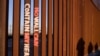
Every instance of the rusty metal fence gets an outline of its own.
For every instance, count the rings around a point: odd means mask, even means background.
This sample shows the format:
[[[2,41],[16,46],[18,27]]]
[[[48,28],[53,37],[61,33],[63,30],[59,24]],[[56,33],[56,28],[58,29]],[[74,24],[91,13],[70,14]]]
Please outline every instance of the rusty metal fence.
[[[38,43],[42,46],[40,48],[33,45],[33,53],[34,55],[32,56],[40,56],[38,55],[43,56],[67,56],[67,0],[48,0],[47,4],[46,3],[47,0],[40,0],[42,1],[41,4],[41,34],[39,36],[41,35],[42,36],[38,38],[41,38],[41,44],[40,42]],[[12,55],[13,56],[21,56],[19,55],[20,51],[20,46],[19,48],[20,44],[19,46],[20,42],[19,44],[20,38],[20,18],[21,20],[20,15],[21,11],[20,10],[21,0],[14,0],[13,3],[13,38],[12,47],[13,45],[12,52],[13,50]],[[4,24],[3,30],[1,36],[3,36],[1,40],[3,40],[5,41],[1,41],[3,42],[3,44],[1,43],[2,47],[1,47],[3,51],[0,51],[0,56],[8,56],[7,53],[8,51],[6,45],[7,47],[7,38],[8,40],[7,35],[8,35],[7,30],[7,24],[8,22],[6,21],[10,20],[8,18],[8,4],[9,6],[8,1],[10,0],[3,0],[3,1],[0,0],[1,1],[0,4],[0,5],[5,4],[1,7],[4,9],[0,9],[4,12],[2,12],[4,16],[0,17],[5,19],[1,19],[0,23],[1,22],[5,23]],[[34,0],[34,9],[35,7],[36,6],[40,6],[38,5],[39,1],[38,0]],[[47,23],[48,25],[47,24],[48,31],[46,35],[46,16],[48,15],[48,19],[47,17],[48,21]],[[48,3],[48,14],[46,15],[46,6]],[[25,3],[29,2],[27,3],[29,3],[32,1],[28,0],[25,0]],[[39,53],[39,49],[41,49],[41,53]],[[35,37],[33,33],[33,39],[34,41],[34,37]]]

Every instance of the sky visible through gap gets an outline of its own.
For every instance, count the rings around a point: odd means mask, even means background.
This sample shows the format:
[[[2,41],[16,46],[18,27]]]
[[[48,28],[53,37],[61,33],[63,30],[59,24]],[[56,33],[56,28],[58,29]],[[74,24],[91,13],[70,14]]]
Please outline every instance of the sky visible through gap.
[[[13,31],[12,32],[13,28],[13,0],[9,0],[9,9],[8,20],[9,18],[8,23],[8,35],[12,35]],[[24,31],[23,32],[24,26],[24,0],[19,0],[21,1],[21,5],[20,10],[21,10],[20,15],[20,34],[23,35]],[[34,9],[33,11],[34,7],[34,0],[31,0],[31,31],[30,29],[31,33],[30,31],[31,35],[33,34],[33,18],[34,12],[33,14]],[[41,32],[41,0],[39,0],[39,32]],[[48,10],[47,9],[48,5],[46,2],[46,32],[47,34],[47,30],[48,18],[47,20],[48,16],[47,17]],[[47,0],[47,2],[48,2],[48,1]]]

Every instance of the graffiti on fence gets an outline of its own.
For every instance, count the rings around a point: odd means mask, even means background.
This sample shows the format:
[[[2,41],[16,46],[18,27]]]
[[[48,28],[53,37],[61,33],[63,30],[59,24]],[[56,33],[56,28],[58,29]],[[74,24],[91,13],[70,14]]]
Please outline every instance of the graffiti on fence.
[[[29,56],[29,50],[30,52],[29,47],[30,47],[29,45],[30,43],[29,42],[30,38],[29,40],[30,36],[30,5],[31,4],[27,3],[25,5],[25,12],[24,25],[24,56]]]
[[[35,7],[34,10],[34,46],[38,47],[38,43],[39,31],[39,12],[38,14],[39,10],[38,7]]]

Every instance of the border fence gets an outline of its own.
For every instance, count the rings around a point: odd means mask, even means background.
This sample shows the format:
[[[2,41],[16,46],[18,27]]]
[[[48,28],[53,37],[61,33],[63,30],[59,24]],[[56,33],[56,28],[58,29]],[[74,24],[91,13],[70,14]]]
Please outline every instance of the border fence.
[[[81,53],[86,56],[88,55],[88,46],[89,42],[93,43],[94,46],[97,42],[100,47],[100,34],[99,36],[100,29],[99,24],[100,26],[99,20],[100,22],[100,10],[99,10],[96,8],[100,6],[96,6],[100,4],[99,3],[95,4],[95,0],[93,3],[93,0],[41,0],[41,8],[39,8],[39,0],[34,0],[33,12],[30,11],[31,6],[30,3],[32,0],[23,0],[25,1],[24,4],[25,8],[24,9],[24,35],[23,52],[24,56],[31,56],[30,54],[30,53],[33,54],[32,56],[76,56]],[[8,56],[8,47],[7,49],[8,43],[7,45],[8,39],[8,17],[9,11],[8,13],[9,0],[0,0],[0,56]],[[20,15],[21,11],[20,9],[22,0],[13,0],[13,26],[12,43],[12,56],[20,56],[20,53],[22,53],[20,45],[21,44],[20,41],[21,37],[20,36],[20,21],[21,17]],[[32,28],[34,33],[32,34],[34,35],[30,36],[30,21],[34,21],[33,28]],[[37,21],[40,19],[39,16],[40,11],[38,10],[41,10],[41,33],[39,33],[39,29],[38,24],[39,26],[40,21]],[[79,41],[81,38],[84,43],[83,45],[79,45],[77,44],[81,42],[82,41]],[[33,18],[34,19],[30,20],[30,14],[33,13],[34,13]],[[83,49],[78,51],[79,48],[80,50],[80,46],[84,47],[83,48]],[[31,48],[29,47],[32,46]],[[29,51],[32,50],[34,51]],[[47,27],[47,31],[46,29]],[[46,11],[47,10],[49,11]],[[46,17],[47,16],[49,17]],[[83,52],[80,52],[81,51]]]
[[[65,0],[48,0],[47,4],[46,3],[47,0],[42,0],[41,4],[41,8],[38,8],[39,1],[38,0],[34,0],[34,16],[33,20],[35,23],[35,18],[40,12],[36,10],[41,9],[41,37],[40,36],[39,32],[38,31],[36,32],[34,31],[38,28],[33,28],[34,32],[33,37],[34,42],[33,47],[33,51],[34,49],[33,53],[34,55],[32,56],[39,56],[37,55],[44,56],[66,56],[67,54],[67,43],[66,38],[67,40],[66,33],[67,33],[66,30],[67,22],[66,18],[67,20],[67,16],[66,12],[67,13],[66,9],[67,7],[67,3],[66,5],[67,1]],[[21,11],[20,8],[21,4],[21,0],[13,0],[13,35],[12,42],[13,40],[12,45],[12,56],[19,56],[20,50],[20,41],[19,43],[20,39],[20,18],[21,20],[20,15]],[[2,9],[3,12],[1,13],[3,14],[2,18],[5,18],[0,20],[2,21],[4,26],[3,30],[4,30],[2,34],[1,35],[3,36],[3,40],[1,39],[3,42],[3,43],[2,47],[1,47],[3,51],[1,52],[0,56],[8,56],[7,51],[8,53],[8,50],[6,46],[7,46],[8,38],[7,39],[8,33],[7,34],[8,30],[8,12],[9,0],[4,0],[0,2],[1,3],[0,5],[4,4]],[[29,7],[28,6],[29,3],[31,7],[30,1],[31,2],[30,0],[25,0],[24,4],[25,6],[24,11],[24,27],[29,25],[25,25],[26,24],[31,24],[26,22],[30,22],[28,18],[31,18],[29,17],[31,12]],[[26,28],[28,27],[24,28],[24,48],[23,46],[24,50],[24,56],[31,55],[27,52],[30,52],[30,50],[28,46],[29,45],[25,45],[28,43],[29,44],[28,42],[30,42],[30,36],[26,35],[31,33],[25,32],[25,28],[27,32],[28,28]],[[46,5],[48,4],[48,15],[47,13],[48,17],[48,19],[47,17],[48,21],[47,23],[48,25],[47,24],[48,31],[46,36]],[[36,27],[38,25],[37,21],[36,22],[37,25],[33,24],[33,27]],[[41,43],[39,42],[38,38],[41,38],[41,42]],[[39,53],[39,48],[41,49],[41,53]],[[41,46],[42,47],[38,47],[39,44],[41,44]],[[40,18],[36,19],[37,20],[39,19]],[[38,35],[36,35],[37,33]],[[35,37],[37,36],[37,38]]]

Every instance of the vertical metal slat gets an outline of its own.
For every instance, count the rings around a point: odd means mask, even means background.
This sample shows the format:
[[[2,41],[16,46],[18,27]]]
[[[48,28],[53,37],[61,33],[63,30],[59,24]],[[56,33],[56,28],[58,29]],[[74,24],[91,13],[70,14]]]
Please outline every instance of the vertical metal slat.
[[[48,0],[48,56],[52,56],[52,7],[53,9],[52,4],[52,0]]]
[[[54,56],[58,56],[58,0],[54,0],[53,3],[54,7],[53,5],[53,18],[54,22],[52,23],[54,23],[53,28],[54,26],[54,31],[53,29],[54,33]]]
[[[6,41],[6,33],[9,33],[7,32],[6,31],[7,25],[6,27],[7,21],[6,23],[8,15],[5,13],[9,12],[7,10],[7,5],[8,5],[6,0],[0,0],[0,8],[1,6],[0,11],[0,56],[6,56],[6,45],[7,47],[6,43],[5,39]]]
[[[34,0],[34,20],[35,20],[35,17],[39,17],[39,0]],[[34,56],[38,56],[38,47],[39,45],[38,46],[34,46]],[[34,43],[35,43],[35,35],[33,36],[34,37]],[[37,16],[35,16],[35,13],[38,13]],[[37,32],[38,33],[38,37],[39,37],[39,31]],[[38,12],[37,11],[35,12],[35,10],[38,10]],[[35,24],[35,21],[34,21],[34,24]],[[39,41],[38,41],[38,44],[39,44]],[[35,31],[34,34],[36,33]],[[38,30],[40,29],[38,28]],[[36,30],[34,29],[34,31]],[[38,20],[40,20],[38,19]],[[39,38],[38,39],[39,39]]]
[[[66,2],[67,4],[66,0],[63,0],[63,56],[64,56],[68,55],[66,54],[67,52],[66,48],[67,50],[67,39],[66,41],[67,37],[66,35],[67,35],[66,27],[67,29],[66,25],[67,27],[67,22],[66,24],[67,18],[67,7],[66,9],[67,5]]]
[[[30,55],[30,26],[31,20],[30,22],[31,18],[31,5],[30,0],[25,0],[24,3],[24,56],[26,56]],[[28,30],[28,28],[29,28],[29,29]]]
[[[14,14],[13,12],[14,16],[13,17],[14,19],[13,24],[14,22],[13,26],[14,24],[13,28],[14,28],[13,32],[14,30],[13,35],[13,56],[19,56],[19,32],[20,26],[19,28],[20,24],[19,26],[20,22],[20,8],[19,10],[20,6],[20,0],[14,0]]]
[[[41,14],[42,26],[42,56],[46,56],[46,0],[42,0],[42,6],[41,7],[42,11],[41,9]]]
[[[59,0],[59,56],[62,56],[62,26],[63,28],[62,23],[62,0]]]

